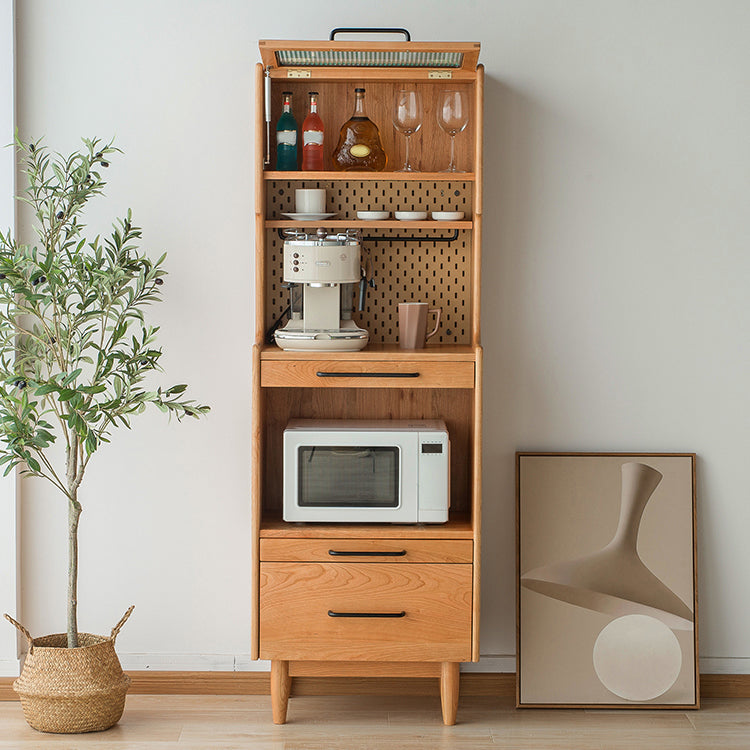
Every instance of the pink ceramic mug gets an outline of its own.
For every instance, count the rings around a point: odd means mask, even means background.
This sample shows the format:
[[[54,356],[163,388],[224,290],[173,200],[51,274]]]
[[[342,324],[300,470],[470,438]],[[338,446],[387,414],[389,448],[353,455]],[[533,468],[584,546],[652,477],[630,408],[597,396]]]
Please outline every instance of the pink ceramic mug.
[[[427,302],[398,303],[399,346],[404,349],[414,349],[423,348],[427,339],[437,334],[441,319],[441,308],[430,308]],[[428,334],[426,333],[427,323],[427,317],[429,313],[436,313],[435,328]]]

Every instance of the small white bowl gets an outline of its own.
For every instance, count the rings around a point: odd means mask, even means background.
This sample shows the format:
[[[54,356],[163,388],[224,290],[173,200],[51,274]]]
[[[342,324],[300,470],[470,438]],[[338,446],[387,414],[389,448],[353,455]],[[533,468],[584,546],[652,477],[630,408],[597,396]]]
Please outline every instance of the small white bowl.
[[[428,213],[425,211],[396,211],[394,215],[397,220],[408,221],[417,221],[426,220]]]
[[[370,221],[377,220],[383,220],[388,219],[390,215],[390,211],[356,211],[357,219]]]
[[[463,219],[465,213],[461,211],[433,211],[431,214],[433,220],[444,221],[457,221]]]

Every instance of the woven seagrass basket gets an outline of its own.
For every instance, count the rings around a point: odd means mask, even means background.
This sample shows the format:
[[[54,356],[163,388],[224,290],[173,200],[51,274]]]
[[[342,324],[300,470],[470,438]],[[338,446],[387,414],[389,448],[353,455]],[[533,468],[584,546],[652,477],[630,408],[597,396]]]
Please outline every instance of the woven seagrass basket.
[[[27,723],[38,731],[56,733],[80,733],[106,730],[117,723],[122,715],[130,678],[124,674],[114,648],[117,634],[135,607],[130,607],[108,637],[79,632],[79,647],[67,649],[67,634],[58,634],[32,638],[27,630],[6,613],[5,617],[27,638],[29,649],[21,675],[12,685],[19,696]]]

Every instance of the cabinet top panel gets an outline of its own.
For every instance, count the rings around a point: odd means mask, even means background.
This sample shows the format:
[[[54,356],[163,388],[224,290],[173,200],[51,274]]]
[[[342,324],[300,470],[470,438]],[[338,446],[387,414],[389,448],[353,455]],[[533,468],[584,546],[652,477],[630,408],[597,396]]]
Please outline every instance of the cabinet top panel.
[[[317,77],[335,75],[344,76],[355,69],[360,76],[364,71],[376,72],[379,77],[413,75],[422,70],[422,77],[440,79],[456,77],[464,78],[475,75],[481,44],[473,42],[391,42],[260,40],[259,45],[262,62],[273,77]]]

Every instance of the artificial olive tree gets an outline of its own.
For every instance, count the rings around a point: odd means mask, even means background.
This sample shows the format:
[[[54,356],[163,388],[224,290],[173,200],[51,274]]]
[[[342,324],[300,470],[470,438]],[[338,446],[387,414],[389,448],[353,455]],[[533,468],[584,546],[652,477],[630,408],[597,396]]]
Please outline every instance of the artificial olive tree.
[[[149,376],[160,369],[161,349],[154,344],[158,328],[145,324],[144,307],[161,300],[164,255],[154,262],[138,249],[142,231],[132,223],[131,211],[115,222],[109,237],[86,239],[81,217],[88,200],[102,193],[105,183],[100,173],[119,149],[99,141],[83,139],[84,148],[67,157],[51,152],[45,145],[15,141],[28,184],[20,198],[32,207],[38,244],[20,244],[12,235],[0,233],[0,463],[6,475],[17,467],[24,474],[41,477],[52,483],[67,499],[69,554],[67,635],[69,647],[77,647],[78,522],[82,510],[77,494],[92,455],[108,440],[114,427],[130,427],[130,419],[151,404],[181,420],[185,416],[198,417],[210,409],[185,398],[186,384],[153,389]],[[64,443],[64,466],[58,449],[50,449],[59,437]]]

